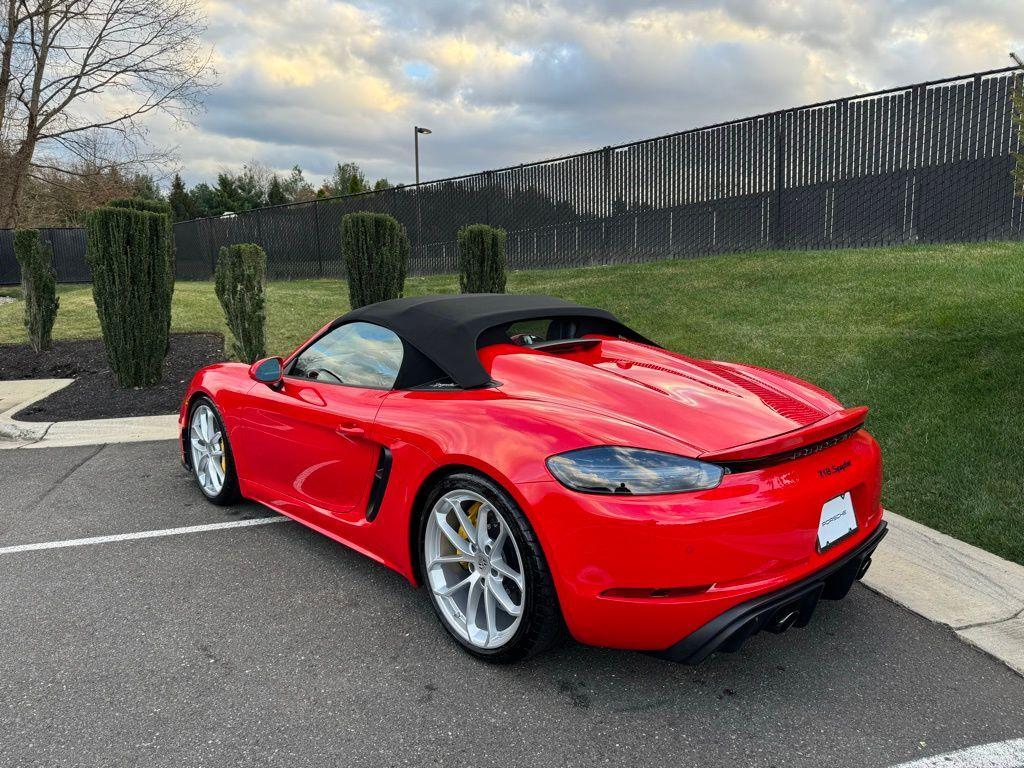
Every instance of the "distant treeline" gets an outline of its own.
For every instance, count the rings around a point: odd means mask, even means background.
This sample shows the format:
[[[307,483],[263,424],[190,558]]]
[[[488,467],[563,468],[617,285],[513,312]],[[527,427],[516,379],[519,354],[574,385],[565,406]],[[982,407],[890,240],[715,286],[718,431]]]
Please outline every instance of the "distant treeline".
[[[245,165],[239,173],[225,171],[218,174],[215,186],[202,182],[190,188],[186,187],[179,174],[175,174],[167,200],[171,207],[175,221],[180,221],[246,211],[266,206],[309,201],[314,199],[386,189],[394,186],[385,178],[380,178],[371,184],[357,163],[338,163],[331,177],[317,188],[305,179],[302,169],[296,165],[288,175],[283,178],[258,162],[254,161]]]

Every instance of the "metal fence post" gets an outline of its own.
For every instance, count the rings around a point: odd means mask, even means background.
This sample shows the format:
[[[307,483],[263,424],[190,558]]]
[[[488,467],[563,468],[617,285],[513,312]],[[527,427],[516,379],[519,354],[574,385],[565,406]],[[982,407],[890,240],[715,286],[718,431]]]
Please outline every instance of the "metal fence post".
[[[844,99],[838,102],[836,113],[836,133],[833,152],[839,155],[833,159],[834,175],[832,181],[832,201],[831,216],[828,236],[829,246],[834,248],[836,240],[835,234],[836,202],[837,193],[841,183],[845,176],[846,165],[845,163],[848,134],[848,101]]]
[[[485,199],[485,222],[489,225],[493,226],[492,215],[492,198],[494,194],[494,171],[487,171],[485,174],[485,189],[484,193]]]
[[[319,212],[320,202],[315,200],[313,204],[314,208],[314,229],[317,264],[317,277],[322,279],[324,275],[320,231]]]
[[[602,151],[602,197],[599,208],[602,219],[602,246],[603,252],[602,259],[605,259],[609,248],[610,233],[607,223],[613,207],[613,198],[611,173],[612,175],[611,162],[612,150],[610,146],[605,146]]]
[[[420,186],[418,182],[414,188],[416,214],[416,253],[418,258],[422,259],[423,255],[422,234],[421,204],[420,197]]]
[[[778,247],[783,243],[781,205],[785,166],[784,156],[785,150],[785,142],[784,137],[786,117],[789,113],[781,112],[775,116],[776,127],[774,139],[774,155],[773,188],[770,200],[769,215],[769,242],[771,246]]]
[[[911,157],[913,192],[911,200],[911,230],[908,238],[910,242],[916,242],[920,240],[921,202],[921,171],[924,166],[925,138],[925,127],[924,120],[926,109],[927,93],[925,85],[917,85],[913,90],[914,113],[913,118],[914,144]]]
[[[216,272],[216,259],[215,254],[216,250],[213,241],[214,236],[212,222],[211,218],[202,220],[206,230],[206,238],[209,266],[209,277],[213,277]]]

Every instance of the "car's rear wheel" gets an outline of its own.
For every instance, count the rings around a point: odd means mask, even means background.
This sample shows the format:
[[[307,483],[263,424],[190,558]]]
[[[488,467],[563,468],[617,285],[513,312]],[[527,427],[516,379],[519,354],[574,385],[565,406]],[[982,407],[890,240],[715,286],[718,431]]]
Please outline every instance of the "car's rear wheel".
[[[496,663],[510,663],[546,649],[560,636],[563,624],[551,576],[541,548],[523,512],[497,484],[480,476],[462,472],[445,478],[428,497],[421,519],[420,532],[422,579],[430,593],[432,603],[445,629],[472,655]]]
[[[215,504],[224,505],[237,501],[240,497],[230,446],[222,420],[214,404],[207,397],[200,397],[193,405],[190,413],[188,434],[190,463],[193,476],[205,497]]]

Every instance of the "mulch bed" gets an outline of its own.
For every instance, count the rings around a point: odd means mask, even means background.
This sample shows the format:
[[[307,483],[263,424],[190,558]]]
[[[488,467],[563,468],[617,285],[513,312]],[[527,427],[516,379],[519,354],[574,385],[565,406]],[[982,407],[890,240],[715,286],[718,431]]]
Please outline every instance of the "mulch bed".
[[[196,370],[211,363],[224,360],[224,338],[219,334],[172,334],[161,382],[153,387],[134,389],[120,388],[108,365],[102,340],[55,341],[51,350],[36,354],[28,344],[0,344],[0,379],[75,378],[74,383],[16,414],[17,419],[27,421],[57,421],[171,414],[178,411],[187,386]]]

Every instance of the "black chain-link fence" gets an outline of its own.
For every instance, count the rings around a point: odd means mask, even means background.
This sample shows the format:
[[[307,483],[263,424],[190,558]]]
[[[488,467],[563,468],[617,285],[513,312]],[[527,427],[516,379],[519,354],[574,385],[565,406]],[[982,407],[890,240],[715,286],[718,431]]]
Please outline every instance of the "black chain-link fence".
[[[42,228],[40,232],[42,240],[52,248],[53,262],[60,282],[80,283],[91,281],[91,274],[85,259],[86,237],[84,228]],[[20,282],[20,269],[13,253],[13,230],[0,230],[0,285],[12,285]]]
[[[412,244],[411,275],[457,272],[456,230],[468,223],[486,223],[507,229],[507,259],[511,270],[633,262],[762,249],[815,249],[1019,238],[1024,234],[1024,200],[1014,197],[1011,170],[1018,143],[1012,123],[1011,92],[1021,84],[1021,70],[1005,69],[916,85],[787,110],[561,158],[389,190],[260,209],[235,215],[177,223],[174,227],[179,279],[209,279],[221,245],[242,242],[259,243],[267,252],[270,279],[344,277],[340,245],[340,218],[351,211],[391,213],[407,228]],[[5,241],[0,237],[0,280],[9,273]],[[88,278],[84,271],[58,268],[61,280]]]

